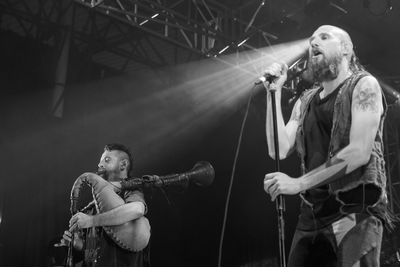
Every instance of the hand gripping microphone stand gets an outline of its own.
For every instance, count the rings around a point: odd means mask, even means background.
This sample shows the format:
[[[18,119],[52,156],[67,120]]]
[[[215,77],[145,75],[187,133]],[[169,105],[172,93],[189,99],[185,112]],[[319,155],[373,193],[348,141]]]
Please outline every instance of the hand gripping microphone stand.
[[[286,267],[285,243],[284,220],[283,214],[285,209],[285,204],[283,195],[279,195],[276,200],[276,205],[278,220],[279,247],[280,259],[280,267]],[[275,153],[275,167],[277,172],[280,172],[279,141],[278,130],[277,125],[276,102],[275,94],[277,89],[271,87],[269,81],[269,85],[268,91],[270,92],[271,98],[273,125],[274,147]]]
[[[260,77],[256,84],[263,82],[268,82],[268,85],[263,85],[270,87],[266,89],[270,92],[271,98],[272,111],[273,127],[274,145],[275,159],[275,167],[277,172],[281,171],[280,170],[280,165],[279,140],[277,123],[276,100],[275,96],[276,90],[275,88],[271,88],[271,84],[274,79],[279,78],[273,75],[265,75],[267,76]],[[280,263],[280,267],[286,267],[285,239],[284,225],[284,219],[283,214],[285,210],[285,206],[284,197],[281,195],[279,195],[276,200],[276,206],[278,218],[279,243]],[[297,58],[291,65],[287,70],[292,70],[294,67],[303,66],[293,72],[292,73],[292,79],[301,75],[307,68],[307,62],[308,54],[306,51],[301,54]]]

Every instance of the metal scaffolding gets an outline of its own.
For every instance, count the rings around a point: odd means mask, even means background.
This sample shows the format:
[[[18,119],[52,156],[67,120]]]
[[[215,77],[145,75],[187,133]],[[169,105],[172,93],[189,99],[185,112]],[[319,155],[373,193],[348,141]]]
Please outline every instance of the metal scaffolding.
[[[173,3],[167,3],[167,1],[153,0],[138,1],[134,0],[101,0],[97,1],[89,0],[75,0],[75,2],[95,10],[100,13],[111,17],[128,24],[176,45],[202,55],[207,55],[214,54],[230,44],[237,44],[247,38],[255,34],[259,34],[268,38],[277,39],[277,37],[258,28],[253,25],[254,18],[260,8],[264,4],[263,0],[250,22],[246,22],[241,18],[231,9],[217,2],[209,0],[194,0],[190,1],[180,0]]]
[[[57,40],[67,29],[71,31],[71,46],[85,54],[89,54],[95,62],[112,68],[120,72],[126,71],[133,63],[145,65],[151,68],[178,64],[205,57],[218,55],[226,51],[233,52],[242,44],[242,49],[253,49],[258,46],[268,46],[279,38],[259,28],[254,25],[254,20],[260,10],[264,5],[266,1],[255,1],[259,4],[249,22],[244,19],[240,11],[225,6],[213,0],[180,0],[176,1],[146,0],[139,1],[133,0],[60,0],[56,1],[46,0],[7,0],[0,3],[0,7],[3,11],[1,28],[8,28],[24,36],[33,37],[41,43],[56,45],[61,49],[62,45]],[[72,7],[74,9],[72,26],[63,24],[63,19]],[[249,45],[249,39],[258,45]]]

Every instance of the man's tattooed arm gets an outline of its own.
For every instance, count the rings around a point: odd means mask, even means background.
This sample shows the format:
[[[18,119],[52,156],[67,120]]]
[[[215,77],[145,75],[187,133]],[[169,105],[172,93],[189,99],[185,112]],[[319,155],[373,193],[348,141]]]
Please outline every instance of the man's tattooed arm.
[[[382,103],[382,99],[381,92],[380,88],[370,82],[364,82],[364,86],[360,86],[355,88],[353,95],[353,106],[352,104],[353,111],[366,112],[379,113],[382,111],[381,107]]]
[[[349,164],[346,160],[338,157],[340,153],[330,159],[324,164],[300,177],[303,186],[303,190],[314,188],[322,185],[327,184],[343,176],[348,173],[347,169]]]
[[[351,112],[352,120],[350,132],[350,141],[348,145],[338,152],[335,156],[331,158],[324,164],[301,177],[301,188],[304,190],[320,186],[320,185],[327,184],[343,176],[368,163],[371,155],[373,145],[378,129],[383,110],[382,95],[380,87],[376,79],[371,76],[368,76],[361,79],[353,91]]]

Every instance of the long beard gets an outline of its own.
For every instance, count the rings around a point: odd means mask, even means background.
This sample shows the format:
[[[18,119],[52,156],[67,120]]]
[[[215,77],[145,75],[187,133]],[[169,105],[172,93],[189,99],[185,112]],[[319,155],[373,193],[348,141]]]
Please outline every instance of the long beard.
[[[313,75],[314,81],[320,82],[329,81],[333,80],[337,78],[339,73],[339,64],[341,63],[342,59],[339,55],[336,55],[332,57],[328,58],[326,58],[323,54],[323,58],[320,60],[313,60],[311,57],[309,61],[311,63],[310,66]]]

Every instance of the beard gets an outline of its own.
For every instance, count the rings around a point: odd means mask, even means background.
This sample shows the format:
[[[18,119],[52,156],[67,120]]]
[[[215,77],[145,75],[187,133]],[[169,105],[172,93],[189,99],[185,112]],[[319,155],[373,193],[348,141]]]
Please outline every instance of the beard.
[[[118,171],[120,170],[110,170],[102,169],[97,171],[97,174],[103,178],[104,179],[108,181],[116,180],[115,179],[115,177],[119,177],[120,172]]]
[[[342,57],[341,56],[337,54],[332,56],[328,58],[323,54],[322,55],[322,59],[313,59],[310,55],[309,63],[310,61],[310,67],[313,77],[314,81],[319,82],[329,81],[333,80],[337,78],[339,73],[339,65],[342,61]]]

